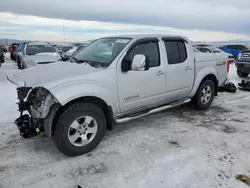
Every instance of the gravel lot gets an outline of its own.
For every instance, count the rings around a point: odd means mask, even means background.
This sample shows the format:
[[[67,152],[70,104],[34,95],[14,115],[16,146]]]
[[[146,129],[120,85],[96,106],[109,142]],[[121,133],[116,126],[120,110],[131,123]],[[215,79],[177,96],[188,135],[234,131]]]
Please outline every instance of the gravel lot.
[[[18,71],[16,66],[11,60],[7,59],[0,69],[0,184],[0,188],[75,188],[79,185],[85,188],[97,188],[101,187],[116,188],[201,188],[213,188],[217,187],[230,188],[243,188],[248,186],[238,181],[234,177],[237,173],[250,175],[250,132],[250,93],[238,90],[236,94],[220,93],[209,110],[201,112],[195,111],[190,104],[116,126],[113,132],[108,132],[101,144],[92,152],[86,155],[73,158],[64,157],[54,146],[52,140],[41,136],[26,140],[20,137],[13,121],[18,115],[16,103],[16,87],[6,80],[6,76],[9,72]],[[235,84],[241,80],[237,77],[235,68],[232,64],[230,77]]]

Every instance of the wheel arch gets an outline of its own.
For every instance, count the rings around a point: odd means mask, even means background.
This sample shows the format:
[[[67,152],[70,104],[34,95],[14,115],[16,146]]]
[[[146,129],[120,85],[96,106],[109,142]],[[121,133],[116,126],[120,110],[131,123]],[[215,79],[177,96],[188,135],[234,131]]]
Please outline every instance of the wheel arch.
[[[194,97],[198,90],[198,89],[202,83],[206,80],[212,80],[214,82],[216,90],[215,88],[215,96],[219,95],[218,94],[219,84],[219,82],[215,73],[214,75],[214,72],[211,72],[207,74],[202,76],[203,77],[199,76],[201,77],[198,76],[195,84],[194,85],[193,89],[190,95],[190,97]]]
[[[65,109],[69,106],[75,103],[80,102],[84,102],[93,104],[101,108],[104,113],[107,123],[107,130],[112,130],[114,126],[114,118],[112,106],[108,105],[104,100],[98,97],[94,96],[83,96],[85,97],[80,97],[73,99],[75,100],[70,101],[63,105],[61,105],[57,108],[50,126],[46,127],[50,130],[46,131],[48,136],[53,136],[56,128],[56,124],[60,116]]]
[[[202,80],[200,84],[200,85],[206,80],[212,80],[214,82],[215,86],[215,96],[219,95],[218,94],[218,90],[219,86],[218,80],[214,74],[210,74],[206,76],[202,79]]]

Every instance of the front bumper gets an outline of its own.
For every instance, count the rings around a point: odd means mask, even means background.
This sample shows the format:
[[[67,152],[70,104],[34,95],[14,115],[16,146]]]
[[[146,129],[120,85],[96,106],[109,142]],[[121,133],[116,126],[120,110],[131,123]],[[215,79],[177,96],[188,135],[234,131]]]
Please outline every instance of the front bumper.
[[[43,88],[34,88],[34,89],[26,87],[20,87],[22,88],[17,88],[18,100],[19,98],[18,107],[18,111],[20,111],[20,117],[15,120],[15,124],[16,124],[21,136],[25,138],[30,138],[36,136],[42,132],[46,135],[50,137],[52,134],[52,127],[53,121],[57,111],[60,107],[61,105],[55,102],[53,97],[48,91]],[[44,94],[44,99],[41,100],[43,101],[38,103],[39,106],[37,106],[37,102],[34,102],[38,100],[39,99],[33,98],[38,96],[41,98]],[[29,112],[24,114],[25,110],[27,112]],[[24,101],[26,97],[27,97],[26,101]]]
[[[50,110],[48,116],[45,118],[40,119],[34,118],[27,114],[22,115],[22,110],[24,110],[26,105],[24,104],[20,104],[19,102],[19,111],[21,108],[21,113],[20,117],[15,120],[15,123],[19,131],[21,137],[28,138],[34,137],[42,133],[46,136],[49,137],[51,137],[53,133],[53,129],[54,121],[58,111],[61,106],[58,104],[53,105]]]
[[[32,118],[27,114],[21,116],[15,120],[15,124],[16,124],[21,136],[24,138],[30,138],[36,136],[40,134],[40,132],[41,132],[45,131],[40,128],[43,128],[36,125],[40,124],[37,122],[40,120],[36,120]]]

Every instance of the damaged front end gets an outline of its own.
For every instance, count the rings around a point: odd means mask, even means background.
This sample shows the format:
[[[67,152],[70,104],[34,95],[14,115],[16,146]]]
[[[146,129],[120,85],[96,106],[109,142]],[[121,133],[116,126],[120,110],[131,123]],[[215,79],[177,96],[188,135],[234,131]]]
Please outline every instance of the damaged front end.
[[[15,124],[16,124],[19,130],[21,136],[25,138],[30,138],[35,136],[41,133],[41,132],[45,132],[45,123],[48,122],[48,117],[53,118],[54,117],[49,116],[51,110],[53,106],[59,106],[58,102],[48,90],[42,87],[37,87],[33,88],[29,87],[21,87],[17,88],[17,93],[19,101],[18,104],[18,109],[20,112],[20,117],[15,120]],[[28,113],[23,114],[26,110]],[[49,122],[52,122],[51,119]]]

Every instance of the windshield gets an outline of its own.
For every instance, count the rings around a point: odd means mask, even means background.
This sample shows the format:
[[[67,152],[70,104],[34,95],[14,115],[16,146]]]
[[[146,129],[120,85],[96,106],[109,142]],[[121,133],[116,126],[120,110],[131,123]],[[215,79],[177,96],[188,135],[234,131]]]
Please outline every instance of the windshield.
[[[53,46],[48,44],[49,45],[27,45],[26,54],[29,55],[35,55],[39,53],[55,53],[56,51],[56,50]]]
[[[99,39],[88,45],[84,48],[82,49],[73,56],[73,60],[74,59],[79,62],[91,62],[104,67],[108,67],[111,63],[124,48],[129,42],[130,42],[131,38],[118,38],[114,37],[116,38],[103,38]]]

